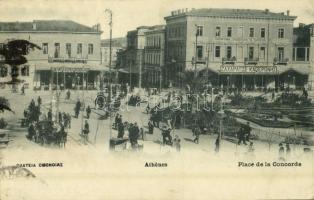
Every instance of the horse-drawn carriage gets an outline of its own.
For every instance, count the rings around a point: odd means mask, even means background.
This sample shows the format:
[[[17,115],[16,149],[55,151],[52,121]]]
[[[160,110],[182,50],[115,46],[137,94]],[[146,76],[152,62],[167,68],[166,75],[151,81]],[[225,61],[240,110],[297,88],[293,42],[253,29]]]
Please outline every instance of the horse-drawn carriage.
[[[67,134],[64,128],[65,127],[60,126],[52,121],[47,120],[43,120],[36,123],[33,128],[35,133],[33,134],[32,135],[29,131],[29,135],[27,137],[28,139],[33,140],[37,143],[38,143],[42,145],[48,144],[46,145],[56,145],[60,147],[65,147],[65,145],[67,138]]]

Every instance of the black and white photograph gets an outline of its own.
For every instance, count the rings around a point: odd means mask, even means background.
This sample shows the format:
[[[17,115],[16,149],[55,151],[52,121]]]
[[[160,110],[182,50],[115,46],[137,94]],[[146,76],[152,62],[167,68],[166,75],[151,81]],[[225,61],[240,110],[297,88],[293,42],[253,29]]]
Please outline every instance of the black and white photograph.
[[[262,1],[240,0],[89,0],[0,0],[0,200],[81,200],[189,200],[228,199],[314,199],[314,0],[266,0]]]

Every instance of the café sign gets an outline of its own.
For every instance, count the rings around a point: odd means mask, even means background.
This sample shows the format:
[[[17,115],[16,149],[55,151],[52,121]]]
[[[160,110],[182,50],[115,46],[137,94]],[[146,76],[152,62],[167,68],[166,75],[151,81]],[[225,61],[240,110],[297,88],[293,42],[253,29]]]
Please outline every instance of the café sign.
[[[275,66],[239,66],[221,65],[220,70],[221,73],[237,73],[246,74],[263,73],[272,73],[272,74],[277,72],[277,67]]]

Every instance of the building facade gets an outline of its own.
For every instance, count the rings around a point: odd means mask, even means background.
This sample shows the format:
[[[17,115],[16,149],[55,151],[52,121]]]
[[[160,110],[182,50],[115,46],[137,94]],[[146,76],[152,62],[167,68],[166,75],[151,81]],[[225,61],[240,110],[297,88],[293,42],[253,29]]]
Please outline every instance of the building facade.
[[[308,80],[304,77],[309,73],[310,66],[305,63],[296,63],[293,56],[294,49],[293,46],[293,23],[296,18],[295,16],[290,16],[290,12],[284,13],[272,13],[268,9],[262,10],[232,9],[182,9],[184,10],[173,11],[170,16],[165,17],[166,23],[166,55],[165,59],[166,69],[166,81],[171,82],[178,86],[182,86],[183,82],[178,73],[186,71],[192,71],[199,76],[206,78],[209,84],[215,85],[221,87],[254,89],[259,88],[281,88],[286,86],[291,72],[295,73],[295,85],[300,86],[304,86]]]
[[[72,21],[64,20],[35,20],[32,22],[0,22],[0,43],[4,43],[9,40],[16,39],[22,39],[27,40],[41,47],[41,50],[32,51],[26,56],[28,61],[25,65],[19,67],[19,73],[21,78],[29,88],[40,89],[54,89],[58,86],[61,88],[83,88],[94,89],[99,86],[102,74],[103,68],[100,57],[100,37],[101,33],[99,25],[92,27],[85,26]],[[2,71],[0,79],[5,80],[10,78],[10,67],[2,64]]]
[[[161,25],[160,26],[156,26],[152,27],[147,31],[145,33],[145,37],[146,43],[144,49],[144,64],[145,74],[144,79],[145,87],[148,87],[161,88],[163,84],[162,76],[163,78],[164,60],[164,56],[165,49],[164,45],[165,39],[165,26]]]
[[[117,52],[126,49],[126,38],[122,37],[124,38],[112,38],[111,47],[111,67],[115,68],[117,63]],[[106,39],[101,41],[101,62],[104,66],[109,67],[110,57],[110,39]]]
[[[303,24],[299,24],[299,27],[294,28],[294,32],[293,51],[293,62],[300,65],[311,66],[309,67],[311,68],[303,73],[307,73],[308,77],[308,84],[309,88],[313,90],[314,84],[314,31],[314,24],[307,25]]]

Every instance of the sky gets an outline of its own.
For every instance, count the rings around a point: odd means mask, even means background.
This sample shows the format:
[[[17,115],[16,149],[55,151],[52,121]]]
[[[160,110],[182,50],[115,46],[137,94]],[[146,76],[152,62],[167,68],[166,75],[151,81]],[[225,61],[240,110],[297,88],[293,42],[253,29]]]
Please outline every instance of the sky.
[[[95,24],[100,23],[103,31],[102,38],[109,38],[109,14],[105,12],[106,8],[112,10],[113,16],[113,37],[122,37],[126,36],[127,31],[132,30],[139,26],[145,25],[149,25],[165,24],[164,17],[170,15],[171,11],[186,8],[212,8],[257,9],[263,10],[267,8],[273,12],[285,12],[290,9],[290,15],[298,17],[295,22],[295,27],[300,23],[314,23],[314,0],[30,0],[0,0],[0,21],[26,21],[52,19],[61,19],[72,20],[85,25],[91,26]]]

